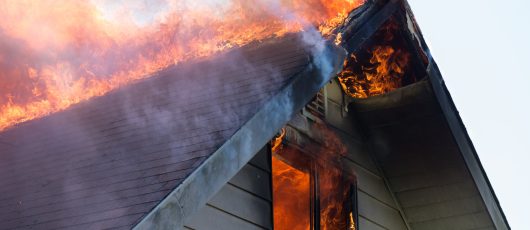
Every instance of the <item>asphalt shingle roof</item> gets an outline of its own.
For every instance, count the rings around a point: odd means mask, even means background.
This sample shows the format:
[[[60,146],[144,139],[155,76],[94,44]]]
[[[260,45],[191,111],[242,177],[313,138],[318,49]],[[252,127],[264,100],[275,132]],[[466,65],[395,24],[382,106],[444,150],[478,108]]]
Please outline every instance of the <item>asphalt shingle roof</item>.
[[[65,111],[19,125],[0,134],[0,229],[79,229],[130,228],[144,216],[213,152],[219,147],[249,119],[265,101],[281,89],[292,76],[302,70],[309,62],[308,55],[296,37],[287,37],[283,39],[245,47],[205,60],[182,64],[159,72],[156,76],[122,88],[103,96],[78,104]]]

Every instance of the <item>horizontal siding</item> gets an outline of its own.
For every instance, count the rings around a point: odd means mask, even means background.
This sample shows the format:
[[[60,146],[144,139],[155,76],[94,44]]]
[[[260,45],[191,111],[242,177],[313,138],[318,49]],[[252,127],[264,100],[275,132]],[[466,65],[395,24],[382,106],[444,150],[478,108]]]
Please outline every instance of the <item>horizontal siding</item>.
[[[486,211],[481,211],[481,212],[464,215],[460,215],[444,218],[422,222],[411,223],[413,229],[418,230],[444,230],[448,229],[457,230],[464,230],[487,229],[492,227],[490,218]]]
[[[249,165],[251,165],[262,169],[263,170],[267,172],[271,172],[271,160],[269,159],[269,155],[267,154],[268,148],[263,148],[254,158],[250,160]]]
[[[375,163],[374,162],[369,153],[369,151],[366,146],[361,139],[358,139],[347,133],[337,129],[335,129],[335,133],[339,136],[346,147],[348,151],[346,157],[357,164],[361,166],[366,170],[372,173],[376,174],[380,174]]]
[[[395,208],[397,207],[393,199],[387,189],[384,181],[381,177],[354,163],[347,159],[342,162],[347,166],[347,167],[353,169],[355,174],[357,178],[358,185],[358,189],[370,195],[379,201],[380,201],[391,207]]]
[[[221,189],[209,202],[210,205],[246,220],[260,226],[267,228],[272,228],[270,221],[271,205],[270,201],[265,200],[237,187],[228,184]]]
[[[347,147],[348,153],[343,160],[344,165],[354,171],[358,181],[359,229],[367,230],[396,229],[407,229],[396,203],[388,189],[386,184],[361,137],[350,117],[343,117],[340,106],[335,102],[328,100],[326,119],[332,125],[335,132]],[[233,226],[233,229],[262,228],[271,229],[271,218],[270,163],[267,154],[261,152],[231,180],[208,204],[207,208],[199,212],[198,216],[208,217],[208,212],[213,212],[211,208],[228,214],[233,218],[237,218],[239,226]],[[217,226],[214,221],[203,222],[201,226],[192,221],[187,226],[194,229],[217,229],[210,227]]]
[[[480,196],[476,196],[474,197],[454,200],[421,206],[406,208],[405,211],[407,214],[408,219],[412,222],[422,222],[437,219],[450,217],[458,215],[465,215],[479,212],[483,210],[483,204]]]
[[[430,85],[423,83],[419,83],[409,87],[403,88],[383,96],[371,98],[355,104],[357,119],[365,125],[365,129],[372,143],[374,155],[394,196],[399,204],[409,226],[413,229],[486,229],[492,226],[492,222],[486,211],[484,203],[470,174],[452,132],[448,129],[446,117],[442,113],[434,97],[430,92]]]
[[[376,223],[370,220],[369,220],[362,216],[359,216],[358,224],[357,229],[368,230],[384,230],[388,229],[384,227],[379,225]]]
[[[431,204],[435,204],[440,202],[449,201],[477,196],[478,194],[475,187],[473,183],[467,182],[462,183],[458,183],[449,185],[429,187],[416,190],[412,190],[398,193],[396,195],[401,204],[403,208],[406,208]]]
[[[407,229],[399,212],[399,211],[385,204],[365,193],[359,190],[358,195],[358,201],[359,215],[363,216],[367,219],[382,226],[389,229],[402,230]]]
[[[386,184],[381,172],[370,154],[370,150],[364,141],[358,126],[351,115],[343,111],[343,105],[342,90],[336,81],[326,85],[325,92],[328,97],[326,111],[326,121],[333,127],[335,132],[349,151],[343,160],[343,164],[348,168],[352,169],[357,177],[358,189],[359,229],[365,230],[398,229],[407,229],[407,228],[398,208],[399,206],[394,199]]]
[[[199,230],[214,229],[272,229],[272,212],[270,176],[270,167],[266,148],[263,149],[235,176],[196,214],[186,224],[186,228]]]
[[[271,190],[271,186],[270,173],[262,170],[250,164],[246,164],[239,173],[234,176],[229,183],[230,184],[268,201],[271,201],[272,197]]]
[[[392,186],[394,192],[402,192],[419,189],[426,188],[438,185],[448,185],[467,181],[466,178],[461,176],[466,173],[467,173],[466,169],[460,168],[448,168],[441,170],[432,172],[428,172],[392,178],[390,182]]]
[[[254,230],[261,230],[264,229],[238,217],[208,205],[199,210],[201,211],[191,218],[186,227],[190,229],[203,230],[201,229],[222,230],[233,230],[237,229]]]

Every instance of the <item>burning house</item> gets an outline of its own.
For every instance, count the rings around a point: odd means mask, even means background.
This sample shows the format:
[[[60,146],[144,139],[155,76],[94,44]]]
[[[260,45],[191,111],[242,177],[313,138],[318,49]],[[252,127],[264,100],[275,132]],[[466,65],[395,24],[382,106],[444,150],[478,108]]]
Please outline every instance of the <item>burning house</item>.
[[[453,102],[407,3],[401,0],[323,1],[296,1],[270,6],[288,22],[267,21],[260,24],[262,17],[277,18],[258,11],[248,13],[254,21],[228,20],[229,27],[221,23],[202,24],[196,20],[199,26],[221,28],[222,36],[210,31],[209,38],[223,37],[214,44],[200,38],[207,32],[184,38],[200,42],[202,46],[185,47],[175,46],[149,48],[146,55],[126,61],[112,59],[127,71],[115,70],[99,59],[81,64],[82,68],[70,71],[80,74],[110,73],[110,81],[104,82],[97,78],[84,78],[80,85],[72,84],[77,92],[65,95],[66,100],[56,101],[60,97],[33,84],[31,97],[20,99],[14,93],[3,99],[0,114],[0,229],[335,229],[510,229],[501,208]],[[154,43],[166,44],[178,32],[168,20]],[[64,65],[54,65],[54,69],[45,71],[25,66],[24,76],[31,80],[46,76]],[[239,36],[229,28],[239,24],[248,24],[254,31],[242,29]],[[146,45],[140,42],[130,45],[144,51]],[[119,43],[109,43],[104,46],[119,50]],[[4,74],[18,74],[15,68],[7,69]],[[253,7],[237,1],[244,10]],[[284,8],[281,4],[291,4],[297,7]],[[9,29],[3,28],[2,39]]]

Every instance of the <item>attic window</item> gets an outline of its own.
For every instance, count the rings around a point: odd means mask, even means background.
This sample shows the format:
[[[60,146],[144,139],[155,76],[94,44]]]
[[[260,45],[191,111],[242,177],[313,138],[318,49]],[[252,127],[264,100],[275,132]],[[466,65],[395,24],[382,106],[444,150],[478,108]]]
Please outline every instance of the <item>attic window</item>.
[[[272,161],[273,213],[273,225],[275,230],[304,230],[337,229],[357,230],[356,189],[353,177],[344,172],[339,164],[316,158],[295,146],[289,145],[273,145]]]

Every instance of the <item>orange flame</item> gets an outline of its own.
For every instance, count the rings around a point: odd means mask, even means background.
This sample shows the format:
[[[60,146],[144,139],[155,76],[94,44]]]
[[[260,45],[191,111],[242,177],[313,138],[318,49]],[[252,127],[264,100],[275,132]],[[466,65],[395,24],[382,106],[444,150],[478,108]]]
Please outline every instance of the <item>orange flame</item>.
[[[274,229],[283,230],[307,230],[310,228],[311,200],[311,196],[310,177],[309,173],[299,170],[286,163],[274,156],[272,158],[272,172],[274,216]]]
[[[319,173],[320,213],[320,221],[321,229],[325,230],[342,229],[347,229],[349,220],[346,206],[346,202],[349,194],[348,183],[344,183],[344,179],[349,175],[344,175],[345,173],[339,162],[341,157],[346,155],[347,151],[346,147],[336,133],[324,124],[317,123],[313,126],[322,134],[322,145],[318,152],[319,162]],[[348,178],[349,182],[354,179]]]
[[[230,48],[239,47],[252,42],[282,36],[287,33],[300,31],[311,25],[317,26],[323,35],[329,35],[336,26],[341,23],[350,11],[362,4],[364,0],[277,0],[272,2],[263,0],[192,0],[174,1],[164,0],[146,1],[80,0],[23,0],[11,1],[0,1],[0,86],[0,131],[13,125],[65,109],[74,104],[105,93],[139,79],[148,77],[161,69],[187,60],[207,57]]]
[[[350,194],[350,185],[354,182],[354,178],[349,174],[345,172],[340,163],[340,158],[346,154],[347,150],[337,135],[324,124],[317,123],[312,126],[321,134],[321,145],[311,147],[315,152],[314,159],[292,146],[286,145],[279,149],[273,150],[272,168],[274,223],[274,229],[309,229],[311,221],[311,199],[319,204],[320,209],[318,214],[319,218],[320,229],[355,229],[353,214],[347,206]],[[313,175],[319,175],[315,185],[311,183],[311,177],[308,171]],[[318,189],[318,200],[311,196],[310,190]],[[279,143],[284,134],[280,134],[278,138],[273,139],[271,143]],[[287,158],[289,162],[299,168],[290,165],[283,161],[282,158]]]
[[[387,93],[402,86],[402,80],[409,63],[410,57],[410,53],[403,49],[390,44],[394,38],[394,33],[397,29],[397,24],[391,23],[381,29],[383,36],[383,41],[384,45],[376,45],[368,49],[368,53],[372,53],[368,63],[361,63],[353,53],[349,59],[345,61],[343,71],[338,75],[338,79],[345,93],[350,96],[356,98],[364,98]],[[358,66],[361,66],[361,71],[358,71]]]
[[[280,133],[275,136],[271,142],[271,150],[272,152],[276,152],[281,148],[282,144],[284,138],[286,133],[286,129],[284,128],[283,127],[280,131]]]
[[[353,216],[353,212],[350,212],[349,214],[349,218],[350,222],[348,230],[355,230],[356,228],[355,221]]]

